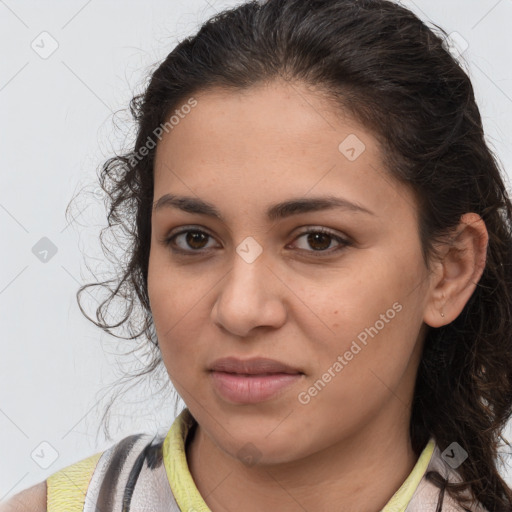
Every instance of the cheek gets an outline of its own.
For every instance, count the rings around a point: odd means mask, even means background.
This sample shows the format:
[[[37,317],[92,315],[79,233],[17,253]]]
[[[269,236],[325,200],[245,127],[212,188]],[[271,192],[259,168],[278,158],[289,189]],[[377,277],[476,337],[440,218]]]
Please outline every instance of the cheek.
[[[219,277],[206,272],[200,272],[191,266],[178,269],[170,266],[167,259],[163,254],[150,254],[148,273],[148,293],[152,314],[163,362],[175,386],[181,387],[181,392],[197,394],[202,382],[198,377],[211,358],[211,343],[204,332],[211,323],[211,300]]]
[[[394,405],[400,407],[400,403],[406,404],[409,400],[403,380],[409,366],[415,343],[406,314],[406,307],[402,304],[388,308],[388,301],[384,300],[371,305],[379,315],[368,314],[366,322],[353,322],[346,334],[341,330],[336,342],[324,349],[322,356],[317,359],[307,383],[298,390],[301,395],[295,397],[298,408],[302,413],[302,418],[307,422],[312,418],[320,417],[329,411],[329,425],[337,424],[337,436],[342,431],[346,436],[361,428],[361,424],[371,423],[372,419],[385,405],[398,400]],[[334,435],[323,431],[328,427],[322,425],[311,425],[311,429],[322,429],[322,435]],[[388,323],[379,317],[381,311]]]
[[[375,264],[362,266],[354,271],[333,277],[328,285],[305,287],[299,294],[302,305],[298,304],[303,313],[296,317],[311,340],[316,339],[319,346],[330,347],[336,354],[349,350],[352,340],[359,340],[362,344],[373,337],[384,338],[392,325],[398,323],[400,312],[403,308],[404,294],[404,286],[397,270]]]
[[[148,293],[151,309],[156,327],[160,329],[163,340],[174,332],[189,312],[193,313],[194,305],[199,306],[201,295],[204,295],[200,279],[189,270],[178,269],[170,263],[170,259],[165,250],[157,248],[150,252],[148,271]]]
[[[310,380],[320,379],[319,388],[325,382],[329,382],[325,387],[330,389],[324,398],[334,406],[341,399],[354,408],[366,407],[361,401],[361,396],[380,398],[396,386],[407,367],[416,344],[418,332],[421,325],[420,304],[421,290],[411,293],[414,286],[413,281],[419,281],[418,270],[398,264],[385,263],[367,266],[371,271],[366,277],[361,273],[339,283],[329,296],[329,301],[320,300],[321,292],[317,291],[316,299],[309,295],[310,299],[321,311],[328,312],[322,316],[330,330],[323,328],[327,336],[319,336],[312,323],[307,326],[303,323],[303,329],[309,333],[308,338],[316,341],[314,373]]]
[[[151,253],[148,270],[148,293],[152,315],[162,355],[165,365],[169,369],[169,364],[176,366],[174,362],[179,360],[187,354],[186,347],[191,345],[194,339],[194,326],[198,324],[189,320],[194,314],[194,304],[196,304],[196,312],[198,308],[197,300],[193,300],[198,291],[194,291],[194,287],[188,286],[178,273],[172,270],[161,255]],[[186,338],[183,333],[187,333]]]

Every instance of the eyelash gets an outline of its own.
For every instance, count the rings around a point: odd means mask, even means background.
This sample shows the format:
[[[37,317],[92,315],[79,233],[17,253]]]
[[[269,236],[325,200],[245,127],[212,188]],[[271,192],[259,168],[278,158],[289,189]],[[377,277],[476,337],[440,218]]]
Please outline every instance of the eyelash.
[[[326,257],[323,255],[331,255],[352,245],[352,242],[346,239],[334,234],[330,231],[324,228],[318,228],[314,229],[310,229],[298,234],[294,241],[305,235],[319,233],[327,235],[341,244],[333,250],[332,249],[316,251],[312,250],[298,249],[301,251],[308,253],[313,253],[315,257]],[[189,250],[174,247],[174,239],[181,235],[188,233],[201,233],[213,238],[209,233],[200,229],[194,229],[188,228],[166,237],[162,241],[164,245],[170,248],[173,253],[189,256],[195,256],[209,252],[209,249]]]

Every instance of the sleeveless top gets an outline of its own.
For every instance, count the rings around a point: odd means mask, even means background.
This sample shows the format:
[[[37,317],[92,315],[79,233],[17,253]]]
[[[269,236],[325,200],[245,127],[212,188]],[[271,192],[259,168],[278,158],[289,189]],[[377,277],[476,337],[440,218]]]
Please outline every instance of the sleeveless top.
[[[187,436],[198,424],[186,407],[174,421],[165,437],[151,436],[147,434],[137,434],[126,437],[106,450],[62,469],[47,478],[47,512],[211,512],[198,490],[189,471],[186,455]],[[457,475],[443,459],[435,440],[431,438],[420,455],[412,471],[380,512],[435,512],[439,510],[446,512],[488,512],[477,503],[472,509],[464,509],[425,476],[430,471],[436,471],[449,481],[460,481]],[[442,508],[437,509],[438,501],[442,501]]]

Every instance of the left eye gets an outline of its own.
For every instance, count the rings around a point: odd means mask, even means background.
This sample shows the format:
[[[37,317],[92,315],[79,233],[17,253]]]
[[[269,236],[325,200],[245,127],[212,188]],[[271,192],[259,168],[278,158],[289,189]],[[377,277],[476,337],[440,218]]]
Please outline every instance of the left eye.
[[[164,244],[170,247],[173,252],[184,254],[197,253],[203,252],[203,249],[207,249],[206,244],[209,238],[214,238],[210,234],[204,231],[196,229],[188,229],[177,233],[164,239]],[[298,235],[295,240],[306,237],[306,243],[314,250],[300,248],[301,251],[321,253],[327,252],[331,253],[351,245],[351,242],[324,229],[313,229],[304,232]],[[339,244],[334,250],[326,251],[330,247],[333,240]],[[181,246],[176,243],[181,237],[185,237],[182,240],[189,248]]]
[[[350,245],[349,241],[326,230],[320,229],[315,230],[310,230],[298,235],[297,240],[307,235],[306,243],[315,250],[309,251],[306,249],[300,249],[309,252],[325,252],[331,244],[332,240],[336,241],[339,246],[329,253]]]

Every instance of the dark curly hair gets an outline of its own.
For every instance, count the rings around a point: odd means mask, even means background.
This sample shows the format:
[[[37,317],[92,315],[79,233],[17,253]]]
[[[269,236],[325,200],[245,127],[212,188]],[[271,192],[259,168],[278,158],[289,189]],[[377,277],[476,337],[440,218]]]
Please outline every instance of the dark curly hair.
[[[436,243],[457,226],[463,213],[476,212],[484,219],[489,236],[485,268],[475,290],[459,316],[447,326],[428,328],[416,382],[410,427],[411,444],[418,456],[431,435],[442,450],[456,439],[470,455],[458,469],[463,482],[456,484],[428,474],[441,488],[439,510],[446,490],[465,508],[471,503],[462,496],[467,491],[491,512],[512,511],[512,493],[498,471],[500,440],[511,446],[501,434],[512,412],[512,207],[497,160],[485,142],[481,117],[470,78],[448,48],[446,31],[434,24],[429,27],[405,7],[386,0],[274,0],[248,2],[214,16],[202,25],[198,33],[181,41],[152,74],[145,91],[132,97],[129,108],[137,127],[135,147],[106,161],[100,170],[100,185],[107,194],[108,224],[105,230],[119,229],[127,243],[124,261],[117,261],[118,274],[112,280],[82,285],[76,296],[83,315],[110,334],[118,326],[127,329],[126,339],[142,342],[152,349],[152,357],[141,374],[149,374],[162,363],[149,303],[147,284],[153,198],[153,167],[159,126],[169,130],[168,118],[197,93],[213,87],[239,91],[277,78],[310,86],[321,91],[375,134],[383,148],[388,173],[407,184],[418,198],[419,228],[424,260],[428,270],[436,254]],[[96,320],[89,317],[80,304],[82,292],[93,286],[103,287],[109,294],[96,310]],[[111,324],[105,319],[114,299],[119,299],[127,306],[121,319]],[[104,250],[111,253],[99,236]]]

